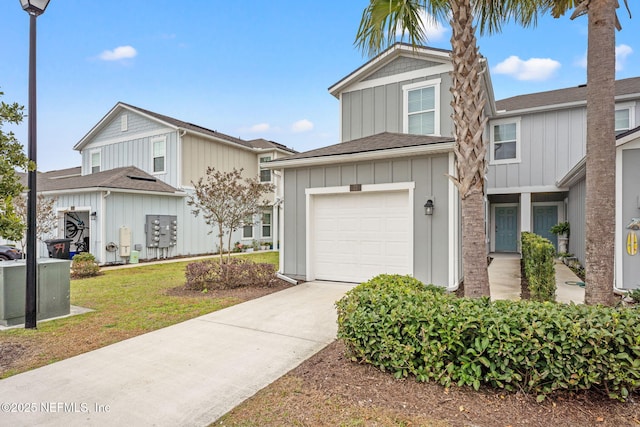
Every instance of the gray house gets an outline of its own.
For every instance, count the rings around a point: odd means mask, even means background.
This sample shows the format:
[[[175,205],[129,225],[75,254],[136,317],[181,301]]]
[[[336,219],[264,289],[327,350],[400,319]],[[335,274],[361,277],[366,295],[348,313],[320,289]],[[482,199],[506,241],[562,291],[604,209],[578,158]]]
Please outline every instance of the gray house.
[[[100,263],[128,262],[134,249],[142,260],[217,252],[217,239],[201,216],[195,218],[186,202],[193,191],[192,183],[203,177],[208,166],[224,171],[242,168],[246,177],[260,176],[261,182],[274,182],[271,171],[262,167],[264,163],[295,152],[282,145],[262,139],[247,141],[189,123],[123,103],[117,103],[75,146],[82,156],[82,167],[40,174],[39,191],[49,197],[55,197],[59,221],[56,238],[72,238],[71,252],[91,251]],[[235,233],[231,240],[250,245],[254,241],[272,243],[277,232],[273,213],[279,208],[273,205],[275,194],[271,194],[261,214]]]
[[[320,279],[359,282],[382,272],[409,274],[423,281],[453,288],[462,280],[459,195],[445,174],[455,174],[452,146],[450,52],[423,47],[416,49],[399,42],[329,88],[330,93],[340,100],[341,142],[333,146],[294,155],[270,163],[282,180],[280,199],[284,200],[281,265],[282,274],[307,280]],[[488,161],[486,227],[488,252],[518,252],[521,231],[532,231],[557,242],[548,229],[559,222],[570,221],[572,230],[569,251],[584,263],[584,161],[586,141],[586,87],[578,87],[515,97],[495,102],[488,67],[481,77],[487,97],[486,115],[490,118],[485,134],[490,144]],[[618,287],[639,287],[640,262],[623,262],[622,233],[628,217],[640,216],[637,191],[631,183],[638,182],[639,158],[635,157],[640,132],[632,131],[639,122],[640,78],[617,81],[616,130],[619,135],[619,207],[617,253]]]
[[[455,187],[445,175],[455,174],[451,115],[450,72],[452,68],[449,51],[396,44],[328,89],[340,102],[342,142],[336,145],[291,156],[271,163],[270,167],[280,169],[284,207],[283,247],[281,251],[281,272],[292,277],[308,280],[318,279],[359,282],[381,273],[409,274],[421,280],[453,288],[461,281],[460,213],[458,196]],[[488,97],[492,95],[491,83],[486,73],[483,79]],[[486,105],[495,105],[490,97]]]

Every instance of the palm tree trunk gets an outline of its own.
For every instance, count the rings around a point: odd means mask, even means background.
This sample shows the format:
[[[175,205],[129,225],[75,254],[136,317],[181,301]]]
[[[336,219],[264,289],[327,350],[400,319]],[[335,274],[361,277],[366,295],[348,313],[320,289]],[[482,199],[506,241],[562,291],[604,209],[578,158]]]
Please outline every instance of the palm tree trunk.
[[[598,304],[613,305],[615,227],[615,156],[616,152],[615,143],[615,16],[616,11],[615,0],[599,0],[590,2],[588,13],[587,119],[586,168],[586,277],[585,302],[591,305]]]
[[[486,101],[481,81],[482,67],[473,25],[472,8],[469,0],[451,1],[452,53],[453,70],[452,75],[453,84],[451,90],[453,97],[452,103],[456,142],[454,150],[456,157],[457,177],[452,178],[457,187],[461,197],[462,217],[462,253],[465,296],[478,297],[490,295],[486,256],[486,239],[484,209],[484,179],[486,172],[486,145],[484,139],[484,131],[487,121],[483,114]]]

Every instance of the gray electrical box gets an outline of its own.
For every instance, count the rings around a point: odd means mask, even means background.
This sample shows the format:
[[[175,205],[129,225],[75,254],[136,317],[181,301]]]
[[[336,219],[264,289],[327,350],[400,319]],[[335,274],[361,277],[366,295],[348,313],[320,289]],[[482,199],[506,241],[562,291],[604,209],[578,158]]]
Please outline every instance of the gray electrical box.
[[[177,242],[177,216],[169,215],[147,215],[146,218],[145,230],[146,234],[146,247],[163,248],[167,248],[175,246]]]

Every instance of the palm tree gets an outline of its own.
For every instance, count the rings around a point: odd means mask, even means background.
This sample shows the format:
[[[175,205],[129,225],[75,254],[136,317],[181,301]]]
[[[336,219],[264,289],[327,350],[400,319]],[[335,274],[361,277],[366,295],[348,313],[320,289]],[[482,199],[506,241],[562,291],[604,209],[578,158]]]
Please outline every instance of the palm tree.
[[[450,15],[453,70],[452,74],[453,116],[455,139],[456,177],[450,177],[458,189],[461,199],[463,240],[462,245],[463,268],[465,296],[475,297],[490,296],[486,256],[486,236],[484,220],[484,181],[487,166],[486,161],[487,146],[483,136],[487,120],[483,112],[486,100],[480,79],[483,69],[475,35],[471,0],[436,1],[400,0],[371,0],[370,5],[365,9],[356,38],[356,44],[372,56],[394,42],[396,27],[407,32],[411,43],[415,46],[421,43],[424,38],[420,13],[423,9],[436,19]]]
[[[474,297],[489,294],[488,275],[485,261],[485,235],[483,207],[486,143],[481,135],[487,120],[483,117],[484,98],[478,76],[481,71],[480,58],[474,33],[472,11],[477,15],[481,31],[500,32],[502,23],[513,19],[523,26],[536,25],[538,16],[548,12],[557,18],[575,7],[572,18],[588,13],[589,22],[587,80],[587,128],[586,261],[586,304],[612,304],[615,225],[615,135],[614,131],[615,39],[614,27],[621,28],[616,16],[617,0],[513,0],[507,1],[479,0],[372,0],[364,12],[355,43],[372,56],[395,40],[395,29],[399,28],[408,34],[409,40],[413,45],[423,44],[425,37],[421,28],[420,11],[424,10],[436,19],[449,15],[452,30],[453,100],[452,104],[456,143],[454,148],[458,177],[451,177],[458,188],[462,200],[463,262],[466,295]]]

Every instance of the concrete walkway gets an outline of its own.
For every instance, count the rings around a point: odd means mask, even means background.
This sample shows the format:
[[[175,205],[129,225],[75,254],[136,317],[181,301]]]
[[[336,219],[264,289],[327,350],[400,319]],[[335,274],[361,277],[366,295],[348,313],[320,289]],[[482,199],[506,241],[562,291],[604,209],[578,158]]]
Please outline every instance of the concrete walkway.
[[[489,276],[491,296],[492,300],[502,299],[519,300],[521,291],[520,284],[521,277],[520,272],[520,258],[519,254],[493,254],[494,258],[489,267]],[[557,287],[556,296],[556,301],[566,303],[584,303],[584,288],[570,284],[582,281],[574,274],[572,270],[561,262],[556,260],[555,268],[556,272],[556,283]]]
[[[355,285],[329,282],[310,282],[175,325],[127,340],[0,381],[0,426],[201,426],[209,424],[290,370],[334,340],[337,332],[335,302]]]

